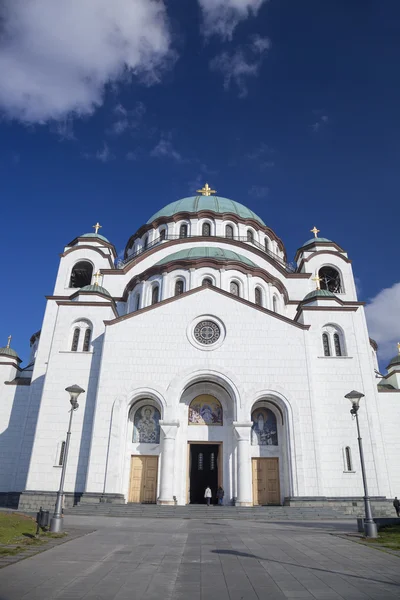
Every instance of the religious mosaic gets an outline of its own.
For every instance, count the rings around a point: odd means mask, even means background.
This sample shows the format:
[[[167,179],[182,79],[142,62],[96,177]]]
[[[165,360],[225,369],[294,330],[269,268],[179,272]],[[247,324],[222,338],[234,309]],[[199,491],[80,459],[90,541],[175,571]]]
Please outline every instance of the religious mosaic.
[[[134,430],[133,441],[143,443],[153,443],[158,444],[160,441],[160,427],[159,423],[160,419],[160,413],[158,409],[150,405],[146,405],[136,411],[134,418]]]
[[[214,397],[210,395],[201,395],[194,399],[189,406],[189,410],[188,425],[197,425],[220,426],[223,424],[223,411],[220,402]]]
[[[252,416],[252,445],[278,445],[277,424],[275,414],[270,409],[264,408],[260,408],[253,411]]]
[[[200,343],[205,345],[209,345],[215,343],[219,339],[220,335],[220,329],[218,325],[212,321],[207,320],[199,322],[195,327],[194,330],[194,336],[196,340]]]

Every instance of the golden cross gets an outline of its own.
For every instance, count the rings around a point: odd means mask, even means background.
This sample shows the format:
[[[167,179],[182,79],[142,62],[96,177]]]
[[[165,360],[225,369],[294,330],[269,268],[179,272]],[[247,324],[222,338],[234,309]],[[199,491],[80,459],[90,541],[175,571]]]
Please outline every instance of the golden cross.
[[[197,192],[202,194],[204,196],[209,196],[216,193],[216,190],[211,189],[208,184],[207,182],[204,187],[201,189],[197,190]]]
[[[8,337],[7,348],[10,348],[10,345],[12,337],[10,334]]]
[[[313,233],[314,233],[314,237],[317,238],[318,236],[317,234],[321,231],[319,230],[314,226],[313,229],[309,230]]]
[[[94,285],[98,286],[99,284],[99,279],[101,276],[100,270],[98,270],[98,272],[94,274],[95,280]]]
[[[92,226],[95,230],[95,234],[97,234],[99,229],[103,227],[98,223],[100,222],[97,222],[96,225]]]
[[[316,275],[313,279],[312,277],[312,281],[315,281],[316,283],[316,289],[318,290],[322,289],[320,287],[320,283],[321,279],[317,273]]]

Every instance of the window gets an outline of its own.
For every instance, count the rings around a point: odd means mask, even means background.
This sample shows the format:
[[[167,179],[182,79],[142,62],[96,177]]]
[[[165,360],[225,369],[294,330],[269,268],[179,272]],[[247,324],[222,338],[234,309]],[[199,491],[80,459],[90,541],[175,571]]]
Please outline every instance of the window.
[[[255,289],[255,301],[256,305],[261,306],[262,306],[262,293],[261,288],[257,287]]]
[[[340,338],[338,333],[335,333],[333,337],[334,341],[334,345],[335,351],[336,356],[342,356],[342,352],[341,347]]]
[[[86,261],[82,261],[75,264],[72,270],[70,280],[69,287],[74,288],[81,288],[87,285],[90,285],[92,280],[93,268],[92,264]]]
[[[179,233],[179,237],[182,238],[186,238],[188,235],[188,227],[186,224],[182,224],[180,227]]]
[[[253,232],[249,229],[248,231],[247,229],[247,241],[253,243],[254,243],[254,236]]]
[[[74,330],[72,343],[71,347],[71,351],[77,352],[76,351],[78,350],[78,346],[80,334],[80,330],[79,328],[75,328]]]
[[[319,271],[320,285],[321,289],[329,291],[333,293],[342,293],[343,291],[340,274],[336,269],[332,267],[326,266],[327,267],[322,267]]]
[[[135,311],[139,310],[140,308],[140,302],[141,298],[140,294],[137,294],[136,296]]]
[[[175,284],[175,291],[174,295],[176,296],[181,295],[184,291],[184,284],[183,280],[177,280]]]
[[[265,251],[268,252],[269,252],[269,242],[268,238],[265,238],[264,244],[265,248]]]
[[[58,466],[62,466],[64,462],[65,452],[66,443],[64,440],[61,444],[60,451],[58,459]]]
[[[327,333],[323,333],[322,337],[324,353],[324,356],[329,356],[331,355],[330,351],[330,347],[329,336]]]
[[[214,471],[215,469],[215,454],[216,453],[212,452],[210,454],[210,471]]]
[[[159,302],[159,287],[160,286],[156,285],[152,288],[152,305],[153,305]]]
[[[276,296],[274,294],[273,299],[273,310],[274,312],[278,312],[278,301]]]
[[[234,237],[234,231],[232,226],[231,225],[227,225],[225,229],[226,238],[231,239],[235,238]]]
[[[166,229],[161,229],[159,235],[160,241],[162,241],[166,239]]]
[[[353,471],[352,459],[351,455],[351,451],[350,447],[346,447],[345,450],[345,465],[346,471]]]
[[[201,471],[203,470],[203,462],[204,458],[203,453],[200,452],[198,455],[198,470]]]
[[[230,293],[234,295],[239,297],[240,295],[240,290],[238,282],[232,281],[230,283]]]
[[[205,222],[202,226],[202,235],[205,236],[211,236],[211,226],[209,223]]]
[[[89,328],[87,328],[85,332],[83,346],[83,350],[84,352],[88,352],[90,347],[91,335],[91,329]]]
[[[144,240],[143,241],[143,247],[145,251],[148,247],[148,236],[145,236]]]
[[[203,286],[206,285],[213,285],[213,282],[211,278],[207,277],[202,280],[202,284]]]

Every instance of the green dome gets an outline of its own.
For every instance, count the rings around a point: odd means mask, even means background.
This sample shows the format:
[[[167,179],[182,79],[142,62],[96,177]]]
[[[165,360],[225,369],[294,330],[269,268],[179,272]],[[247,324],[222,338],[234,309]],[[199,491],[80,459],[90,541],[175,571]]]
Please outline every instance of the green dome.
[[[255,219],[261,224],[265,226],[264,221],[252,211],[243,205],[227,198],[215,196],[201,196],[203,195],[184,198],[171,203],[165,206],[151,217],[147,222],[148,224],[160,217],[168,217],[181,212],[196,213],[203,210],[208,210],[217,213],[234,213],[239,217],[245,219]]]
[[[87,233],[80,236],[78,237],[94,238],[98,238],[108,243],[110,243],[108,239],[102,235],[97,233],[98,234],[92,233]]]
[[[400,354],[398,354],[393,358],[392,358],[388,365],[387,369],[392,366],[399,365],[400,365]]]
[[[89,285],[85,286],[78,291],[82,292],[86,292],[101,293],[108,296],[111,296],[109,292],[104,288],[102,286],[96,285]]]
[[[13,357],[14,358],[19,358],[17,352],[11,348],[7,347],[1,347],[0,350],[0,355]]]
[[[309,293],[304,297],[304,300],[307,300],[317,298],[327,297],[332,298],[336,298],[335,294],[334,294],[328,290],[316,289]]]
[[[311,244],[322,243],[333,243],[332,240],[330,240],[326,238],[318,237],[314,237],[305,242],[301,247],[303,247]]]
[[[215,247],[198,247],[194,248],[183,250],[167,256],[155,264],[161,265],[178,260],[186,260],[193,259],[210,258],[218,260],[230,260],[240,262],[248,266],[256,267],[256,265],[249,259],[235,252]]]

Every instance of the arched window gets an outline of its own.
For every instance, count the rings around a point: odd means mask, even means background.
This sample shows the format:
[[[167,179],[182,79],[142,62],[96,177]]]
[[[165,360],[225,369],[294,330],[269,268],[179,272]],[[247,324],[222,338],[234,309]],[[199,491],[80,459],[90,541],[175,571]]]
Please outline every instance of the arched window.
[[[266,253],[267,252],[269,252],[269,242],[268,238],[265,238],[264,243]]]
[[[240,290],[238,282],[232,281],[230,283],[230,292],[231,294],[239,297],[240,295]]]
[[[273,299],[273,310],[274,312],[278,312],[278,301],[276,296],[274,294]]]
[[[159,302],[159,287],[158,285],[154,285],[152,289],[152,305],[153,305]]]
[[[353,471],[352,459],[351,455],[351,451],[350,447],[346,447],[345,450],[345,454],[346,470],[349,471]]]
[[[340,338],[338,333],[335,333],[333,337],[334,341],[335,352],[336,356],[342,356],[342,352]]]
[[[213,282],[211,278],[207,277],[202,280],[202,284],[203,286],[206,285],[213,285]]]
[[[71,274],[70,280],[69,287],[74,288],[81,288],[87,285],[90,285],[92,280],[93,268],[92,264],[86,261],[80,261],[74,265]]]
[[[257,287],[255,289],[255,304],[259,306],[262,306],[262,293],[261,288]]]
[[[135,307],[135,311],[139,310],[140,308],[140,302],[141,298],[140,294],[137,294],[136,297]]]
[[[261,407],[256,409],[252,412],[251,419],[253,423],[252,428],[252,433],[251,437],[252,445],[278,445],[278,440],[277,423],[275,414],[268,408]]]
[[[58,466],[62,466],[64,462],[65,451],[66,443],[65,441],[62,441],[58,458]]]
[[[143,242],[143,247],[145,251],[148,247],[148,236],[146,235]]]
[[[211,236],[211,227],[210,223],[204,222],[202,225],[202,236],[206,236],[207,237]]]
[[[254,243],[254,235],[252,231],[253,230],[248,229],[247,232],[247,241],[253,243]]]
[[[162,241],[166,239],[166,230],[164,227],[162,230],[161,228],[159,235],[160,241]]]
[[[323,333],[322,337],[324,353],[324,356],[330,356],[331,354],[330,349],[330,345],[329,336],[327,333]]]
[[[189,406],[188,419],[188,425],[198,425],[219,426],[223,426],[223,413],[222,406],[218,399],[211,395],[207,394],[202,394],[193,399]]]
[[[235,238],[234,237],[234,231],[232,226],[230,225],[226,225],[225,232],[226,238],[231,239]]]
[[[341,293],[343,292],[340,274],[334,267],[326,266],[319,269],[320,286],[322,290],[327,290],[333,293]]]
[[[80,329],[79,328],[75,328],[74,330],[71,348],[71,351],[77,352],[78,348],[80,333]]]
[[[159,422],[161,417],[158,409],[151,405],[146,405],[136,410],[134,417],[134,423],[133,442],[159,444],[160,440],[160,427]]]
[[[181,295],[184,291],[184,284],[183,280],[177,280],[175,284],[175,291],[174,295],[176,296]]]
[[[188,235],[188,228],[187,224],[182,224],[180,227],[179,233],[179,237],[182,238],[186,238]]]
[[[88,352],[90,348],[91,334],[91,329],[89,328],[87,328],[85,332],[83,346],[83,350],[84,352]]]

